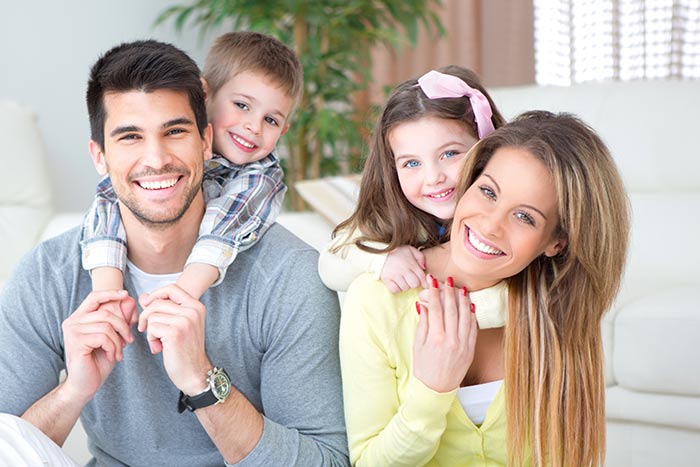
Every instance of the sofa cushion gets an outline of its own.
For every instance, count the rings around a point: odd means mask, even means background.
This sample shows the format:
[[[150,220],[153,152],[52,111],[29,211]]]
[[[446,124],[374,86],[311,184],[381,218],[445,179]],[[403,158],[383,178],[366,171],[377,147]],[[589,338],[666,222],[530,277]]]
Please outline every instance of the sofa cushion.
[[[0,283],[5,279],[20,257],[36,243],[51,214],[50,186],[43,145],[33,112],[11,101],[0,101],[0,153],[3,165],[0,175],[0,248]]]
[[[670,287],[659,290],[651,290],[649,294],[624,305],[615,316],[613,354],[613,363],[616,382],[622,387],[631,390],[683,396],[700,396],[700,371],[696,371],[700,360],[700,346],[697,342],[700,331],[700,314],[697,309],[698,294],[696,285]]]
[[[606,415],[609,420],[625,421],[694,430],[700,432],[700,398],[662,394],[652,394],[629,390],[619,387],[611,387],[606,392]]]

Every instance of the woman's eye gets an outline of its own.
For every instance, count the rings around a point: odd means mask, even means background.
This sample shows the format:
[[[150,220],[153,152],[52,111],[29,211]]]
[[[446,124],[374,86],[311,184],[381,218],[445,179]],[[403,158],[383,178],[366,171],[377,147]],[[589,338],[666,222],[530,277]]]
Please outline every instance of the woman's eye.
[[[265,121],[269,124],[274,126],[278,126],[278,124],[277,120],[271,117],[265,117]]]
[[[496,200],[496,194],[492,189],[487,186],[480,186],[479,189],[482,193],[485,196],[490,199]]]
[[[239,101],[233,103],[238,107],[243,110],[249,110],[249,109],[248,105],[242,102],[237,102]]]
[[[410,160],[406,162],[405,162],[403,166],[403,167],[412,168],[418,167],[420,164],[418,161],[414,160]]]
[[[535,226],[535,221],[533,217],[527,213],[522,211],[518,211],[515,215],[520,221],[525,223],[528,225]]]

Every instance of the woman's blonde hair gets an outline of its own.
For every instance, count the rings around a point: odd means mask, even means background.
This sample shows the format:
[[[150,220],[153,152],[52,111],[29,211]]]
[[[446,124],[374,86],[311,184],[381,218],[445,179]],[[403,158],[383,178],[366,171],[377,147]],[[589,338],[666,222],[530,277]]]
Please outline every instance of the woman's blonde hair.
[[[402,123],[412,122],[428,116],[460,122],[474,138],[478,138],[478,131],[473,110],[469,97],[429,99],[418,84],[417,79],[410,79],[397,86],[390,95],[381,113],[373,133],[370,151],[364,166],[356,208],[351,217],[339,224],[333,232],[333,236],[342,231],[348,234],[359,230],[362,235],[354,239],[354,244],[360,249],[375,253],[391,251],[401,245],[410,245],[416,247],[434,246],[447,239],[439,237],[437,227],[438,219],[412,205],[404,195],[399,182],[394,155],[389,142],[390,132]],[[495,128],[502,126],[505,121],[476,74],[471,70],[455,65],[450,65],[437,70],[443,73],[458,77],[471,87],[479,90],[487,99],[492,110],[492,122]],[[378,249],[367,246],[366,242],[379,242],[388,244],[386,248]]]
[[[555,235],[566,237],[567,245],[554,257],[540,256],[520,273],[506,280],[509,288],[508,319],[505,334],[505,380],[509,465],[518,466],[530,454],[534,466],[561,466],[584,467],[602,465],[605,452],[605,389],[600,320],[611,306],[619,287],[626,258],[629,229],[629,203],[620,175],[606,146],[591,128],[574,116],[540,111],[524,113],[474,146],[463,169],[460,187],[460,196],[479,176],[493,154],[501,147],[523,148],[545,164],[552,175],[557,195],[559,223]]]

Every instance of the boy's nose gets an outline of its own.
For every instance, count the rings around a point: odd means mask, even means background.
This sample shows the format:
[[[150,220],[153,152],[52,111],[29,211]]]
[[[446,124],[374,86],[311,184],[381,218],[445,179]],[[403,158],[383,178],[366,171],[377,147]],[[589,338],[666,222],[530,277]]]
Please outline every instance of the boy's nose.
[[[255,118],[249,118],[246,122],[245,126],[247,130],[256,135],[260,134],[260,130],[261,126],[259,121]]]

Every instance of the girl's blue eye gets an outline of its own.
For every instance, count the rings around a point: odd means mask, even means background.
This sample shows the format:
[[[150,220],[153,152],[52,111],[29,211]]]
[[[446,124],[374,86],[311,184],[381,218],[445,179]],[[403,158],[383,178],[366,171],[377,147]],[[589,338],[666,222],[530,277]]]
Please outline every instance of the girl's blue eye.
[[[443,155],[444,158],[450,158],[455,156],[459,154],[459,152],[454,150],[449,150],[443,153]]]
[[[414,160],[410,160],[406,162],[405,162],[403,166],[405,167],[412,168],[418,167],[420,164],[418,161]]]

